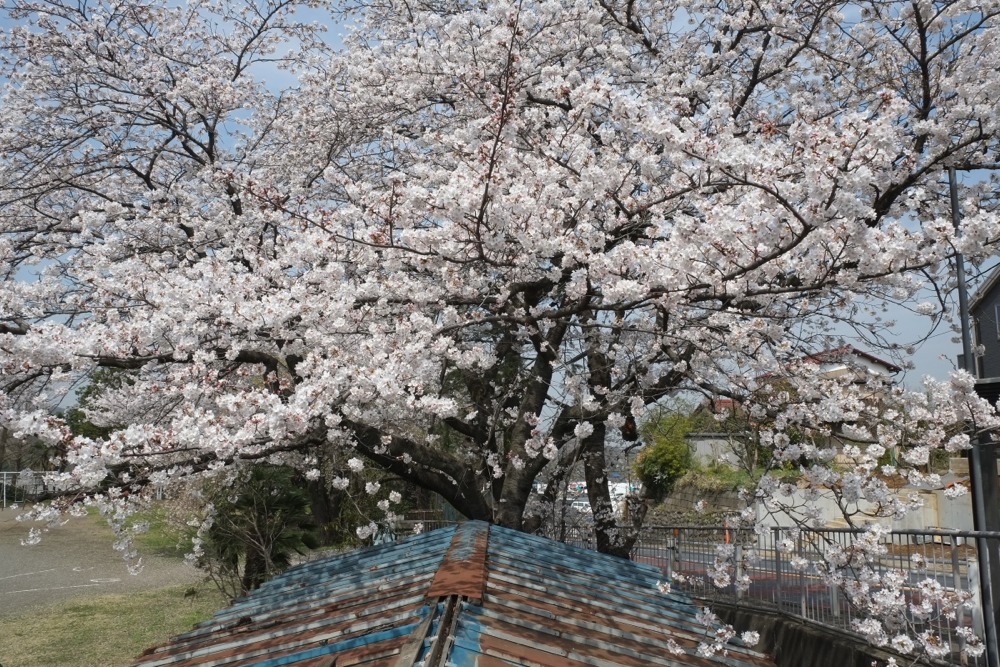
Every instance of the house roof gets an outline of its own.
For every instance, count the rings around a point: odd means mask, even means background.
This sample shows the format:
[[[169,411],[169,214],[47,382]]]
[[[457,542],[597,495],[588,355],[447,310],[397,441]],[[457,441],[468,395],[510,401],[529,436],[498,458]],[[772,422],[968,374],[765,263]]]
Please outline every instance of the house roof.
[[[845,345],[840,347],[826,350],[806,356],[804,360],[819,363],[824,363],[840,361],[848,359],[852,356],[866,360],[871,363],[885,367],[890,373],[899,373],[902,369],[900,366],[850,345]]]
[[[739,409],[741,406],[739,402],[732,398],[726,397],[715,396],[705,400],[697,407],[708,410],[713,414],[726,413]]]
[[[770,658],[732,641],[725,657],[707,658],[696,655],[696,646],[706,639],[706,628],[695,620],[696,606],[685,595],[660,593],[655,585],[662,576],[658,569],[480,522],[469,522],[391,543],[307,563],[290,570],[170,643],[146,652],[135,667],[194,665],[236,665],[322,667],[355,665],[397,667],[452,665],[480,667],[605,665],[609,667],[686,666],[774,667]],[[685,655],[671,655],[668,639],[686,649]]]
[[[969,302],[969,310],[975,310],[987,296],[995,289],[1000,281],[1000,265],[998,265],[992,271],[985,282],[975,292]]]

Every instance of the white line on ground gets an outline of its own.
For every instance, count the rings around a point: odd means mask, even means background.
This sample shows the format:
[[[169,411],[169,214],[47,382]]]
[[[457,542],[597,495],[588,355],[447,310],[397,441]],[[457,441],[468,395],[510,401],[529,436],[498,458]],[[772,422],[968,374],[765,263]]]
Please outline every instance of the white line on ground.
[[[72,589],[86,587],[94,587],[104,585],[101,583],[92,583],[88,584],[45,588],[28,589],[12,591],[7,592],[6,594],[23,593],[37,592],[57,590]]]
[[[40,571],[24,573],[2,577],[0,577],[0,580],[12,579],[13,578],[27,576],[55,571],[58,568],[51,568],[49,569]]]

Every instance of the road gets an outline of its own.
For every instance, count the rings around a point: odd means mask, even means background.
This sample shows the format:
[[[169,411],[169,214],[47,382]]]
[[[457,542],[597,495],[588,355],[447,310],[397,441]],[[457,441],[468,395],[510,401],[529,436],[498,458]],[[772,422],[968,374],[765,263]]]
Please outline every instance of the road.
[[[29,525],[15,520],[18,512],[9,508],[0,511],[0,616],[18,614],[53,603],[79,596],[102,594],[118,594],[196,582],[200,579],[198,571],[178,560],[146,555],[143,559],[145,567],[140,575],[130,575],[123,560],[113,548],[111,531],[90,517],[75,519],[46,533],[39,545],[22,546],[20,541],[27,536]]]

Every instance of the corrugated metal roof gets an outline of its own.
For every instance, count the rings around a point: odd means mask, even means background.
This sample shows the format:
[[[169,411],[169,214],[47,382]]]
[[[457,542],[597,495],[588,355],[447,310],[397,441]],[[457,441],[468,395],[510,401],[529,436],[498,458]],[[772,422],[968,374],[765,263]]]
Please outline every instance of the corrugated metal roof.
[[[318,560],[292,569],[170,643],[148,652],[135,666],[228,665],[327,667],[355,665],[397,667],[436,666],[478,667],[606,665],[610,667],[689,666],[774,667],[764,655],[738,645],[730,645],[727,655],[708,659],[694,654],[698,643],[706,640],[706,628],[695,621],[695,607],[685,595],[660,593],[655,586],[660,573],[654,568],[480,522],[470,522],[388,544]],[[686,656],[670,654],[668,639],[688,650]]]

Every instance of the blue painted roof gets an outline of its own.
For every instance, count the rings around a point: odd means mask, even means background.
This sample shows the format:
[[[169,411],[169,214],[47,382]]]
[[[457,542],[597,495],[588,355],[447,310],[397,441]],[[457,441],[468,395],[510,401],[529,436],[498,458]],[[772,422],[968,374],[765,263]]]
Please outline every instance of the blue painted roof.
[[[743,646],[731,645],[726,655],[708,659],[696,655],[697,644],[706,640],[706,628],[695,621],[696,608],[686,595],[660,593],[655,586],[662,575],[654,568],[481,522],[469,522],[391,543],[314,561],[291,569],[184,635],[148,652],[135,666],[232,665],[326,667],[351,665],[493,667],[527,665],[689,666],[774,667],[768,658]],[[678,645],[686,651],[680,656],[670,652]]]

